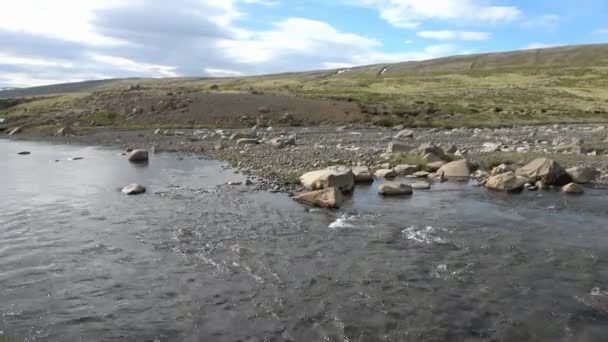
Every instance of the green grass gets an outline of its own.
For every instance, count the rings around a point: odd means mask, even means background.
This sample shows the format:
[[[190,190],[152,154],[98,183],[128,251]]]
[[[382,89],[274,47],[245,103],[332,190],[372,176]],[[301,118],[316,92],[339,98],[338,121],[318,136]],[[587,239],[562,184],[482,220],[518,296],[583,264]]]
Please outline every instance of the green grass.
[[[428,161],[424,160],[422,156],[402,153],[396,153],[390,161],[392,165],[413,165],[417,166],[419,170],[427,170]]]
[[[99,111],[88,117],[86,119],[88,122],[85,124],[90,124],[94,126],[110,126],[114,125],[117,121],[121,119],[121,116],[115,113],[111,112],[103,111]]]

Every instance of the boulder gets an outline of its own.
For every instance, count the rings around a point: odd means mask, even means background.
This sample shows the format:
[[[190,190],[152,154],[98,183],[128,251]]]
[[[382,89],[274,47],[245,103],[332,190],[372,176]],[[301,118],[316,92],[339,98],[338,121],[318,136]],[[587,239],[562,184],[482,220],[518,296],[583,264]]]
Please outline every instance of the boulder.
[[[143,186],[139,184],[134,184],[136,183],[128,185],[122,189],[122,193],[128,195],[136,195],[144,193],[146,190],[147,189]]]
[[[485,186],[489,189],[500,191],[506,191],[510,192],[521,191],[524,187],[528,180],[526,177],[519,176],[512,172],[505,173],[489,177],[485,183]]]
[[[16,127],[12,129],[11,129],[8,134],[10,136],[16,135],[20,133],[21,133],[22,129],[22,127]]]
[[[419,171],[412,174],[412,176],[416,178],[427,178],[430,174],[429,172],[425,171]]]
[[[326,189],[312,191],[299,194],[293,197],[293,199],[299,202],[308,204],[324,208],[339,208],[342,204],[344,200],[342,193],[335,187],[325,188]]]
[[[562,187],[561,191],[568,194],[582,194],[585,192],[584,191],[583,187],[575,183],[570,183]]]
[[[146,162],[149,160],[149,156],[148,151],[140,149],[135,149],[129,154],[128,159],[131,162],[136,162],[134,163],[142,162]]]
[[[411,151],[412,154],[420,155],[421,156],[425,156],[429,154],[433,154],[441,159],[445,158],[445,152],[438,146],[432,143],[427,143],[421,145],[417,148]]]
[[[402,139],[409,139],[414,138],[414,131],[406,129],[399,131],[393,138],[397,140]]]
[[[418,167],[416,165],[412,165],[402,164],[401,165],[397,165],[394,169],[395,173],[399,176],[408,176],[418,171]]]
[[[270,139],[267,143],[276,148],[282,148],[289,145],[294,146],[296,145],[296,140],[295,136],[283,136],[271,139]]]
[[[388,153],[405,153],[409,152],[412,148],[412,146],[408,144],[398,141],[393,141],[389,143],[389,144],[386,151]]]
[[[482,145],[481,153],[482,152],[487,153],[499,151],[501,150],[501,145],[497,143],[487,142]]]
[[[417,190],[427,190],[431,189],[431,187],[430,183],[422,181],[423,182],[418,182],[411,184],[412,189]]]
[[[259,144],[259,141],[256,139],[244,138],[240,138],[242,139],[238,139],[236,142],[237,145],[255,145]]]
[[[515,170],[515,168],[510,165],[502,163],[494,168],[493,168],[490,174],[491,175],[493,176],[501,174],[508,172],[514,172]]]
[[[442,158],[438,156],[433,153],[428,153],[422,157],[423,160],[429,162],[429,163],[438,162],[442,161]]]
[[[376,171],[375,171],[374,175],[376,178],[380,178],[391,179],[396,177],[397,175],[394,169],[380,169]]]
[[[470,176],[470,171],[467,160],[458,160],[446,164],[441,167],[436,173],[441,174],[445,177],[449,179],[468,179]]]
[[[575,183],[582,184],[586,184],[590,183],[594,181],[599,177],[600,173],[597,169],[590,167],[575,167],[565,170]]]
[[[412,188],[410,185],[404,183],[392,182],[382,183],[378,188],[378,194],[382,196],[399,196],[410,195],[413,193]]]
[[[522,176],[529,179],[533,183],[541,179],[546,185],[563,185],[570,182],[570,178],[564,169],[556,162],[547,158],[538,158],[521,168],[517,169],[516,173],[518,176]]]
[[[315,190],[320,190],[333,187],[345,192],[349,192],[353,190],[355,182],[353,173],[350,168],[340,167],[333,167],[323,170],[313,171],[305,174],[300,178],[301,184],[308,190],[314,191]]]
[[[355,183],[364,183],[373,182],[373,176],[370,171],[370,169],[366,166],[357,166],[359,167],[354,167],[351,169],[354,176]]]
[[[64,136],[71,135],[75,135],[75,131],[69,126],[65,126],[63,127],[62,127],[58,130],[57,131],[55,135],[58,136]]]
[[[450,146],[445,152],[449,154],[455,154],[458,150],[457,146],[455,145],[450,145]]]
[[[32,153],[28,151],[22,151],[17,153],[19,155],[29,155]]]
[[[427,164],[426,168],[433,172],[435,172],[437,171],[446,164],[444,161],[437,161]]]

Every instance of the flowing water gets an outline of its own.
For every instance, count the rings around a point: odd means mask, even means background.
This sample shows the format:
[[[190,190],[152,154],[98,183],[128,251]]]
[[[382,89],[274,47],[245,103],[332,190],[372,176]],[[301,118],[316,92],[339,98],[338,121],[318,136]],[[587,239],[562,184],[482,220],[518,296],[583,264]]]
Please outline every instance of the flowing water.
[[[589,189],[584,196],[569,197],[556,192],[530,192],[514,195],[494,193],[468,185],[446,183],[404,199],[382,199],[375,194],[375,185],[360,187],[340,211],[308,210],[285,195],[253,191],[244,186],[224,186],[228,181],[244,181],[242,176],[224,170],[218,162],[168,154],[154,155],[147,166],[131,165],[116,150],[0,141],[0,335],[19,341],[602,341],[608,340],[608,192]],[[147,185],[148,193],[133,197],[121,195],[119,188],[134,181]],[[16,155],[22,150],[32,151],[32,155]]]

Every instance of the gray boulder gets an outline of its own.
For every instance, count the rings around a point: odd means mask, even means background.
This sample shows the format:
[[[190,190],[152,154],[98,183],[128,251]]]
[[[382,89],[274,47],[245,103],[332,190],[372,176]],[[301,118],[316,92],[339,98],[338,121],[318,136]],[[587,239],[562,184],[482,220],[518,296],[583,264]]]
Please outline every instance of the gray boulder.
[[[358,166],[351,169],[354,176],[355,183],[364,183],[373,182],[373,176],[370,170],[367,166]]]
[[[128,159],[131,162],[137,163],[140,162],[146,162],[149,160],[149,156],[148,151],[141,149],[135,149],[129,154]]]
[[[563,185],[571,182],[570,177],[562,167],[556,162],[547,158],[538,158],[523,167],[516,170],[516,174],[529,179],[533,183],[541,179],[546,185]]]
[[[312,191],[299,194],[293,197],[293,199],[299,202],[308,204],[323,208],[339,208],[343,204],[344,198],[341,192],[336,188],[332,187],[324,189]]]
[[[582,184],[587,184],[595,181],[599,177],[600,173],[597,169],[590,167],[575,167],[565,170],[575,183]]]
[[[393,138],[397,140],[402,139],[409,139],[414,138],[414,131],[406,129],[399,131]]]
[[[398,176],[406,176],[411,175],[416,172],[418,171],[418,167],[416,165],[412,165],[402,164],[401,165],[397,165],[394,169],[394,170]]]
[[[382,196],[401,196],[410,195],[413,193],[412,188],[410,185],[404,183],[394,182],[388,182],[381,184],[378,188],[378,194]]]
[[[510,192],[521,191],[524,187],[528,180],[526,177],[519,176],[512,172],[505,173],[489,177],[485,183],[485,186],[489,189],[497,191],[503,191]]]
[[[349,192],[353,190],[355,182],[353,173],[350,168],[342,167],[334,167],[323,170],[319,170],[306,173],[300,179],[302,185],[308,190],[314,191],[315,190],[320,190],[328,188],[336,188],[344,192]]]
[[[376,171],[375,171],[374,175],[376,178],[380,178],[391,179],[396,177],[397,175],[394,169],[380,169]]]
[[[439,174],[448,179],[468,179],[470,176],[470,170],[468,164],[466,160],[458,160],[446,164],[441,167],[437,172]]]
[[[584,191],[583,187],[575,183],[570,183],[562,187],[561,191],[567,194],[582,194],[585,192]]]
[[[122,189],[122,193],[128,195],[136,195],[144,193],[146,190],[147,189],[143,186],[139,184],[134,184],[136,183],[128,185]]]

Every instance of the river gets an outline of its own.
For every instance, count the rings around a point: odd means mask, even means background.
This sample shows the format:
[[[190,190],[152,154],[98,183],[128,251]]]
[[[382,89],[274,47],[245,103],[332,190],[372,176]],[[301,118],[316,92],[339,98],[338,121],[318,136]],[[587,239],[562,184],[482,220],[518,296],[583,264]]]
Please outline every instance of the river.
[[[341,211],[310,210],[281,194],[255,191],[246,186],[229,186],[225,183],[245,181],[244,177],[224,168],[220,162],[170,154],[154,154],[147,166],[130,165],[115,149],[0,140],[0,334],[16,341],[486,341],[605,341],[608,334],[608,191],[588,189],[584,196],[567,196],[557,192],[526,192],[518,195],[494,193],[469,185],[447,182],[403,199],[378,198],[374,185],[358,187]],[[120,187],[135,181],[149,188],[144,196],[122,196]],[[31,151],[31,155],[17,155],[21,151]]]

